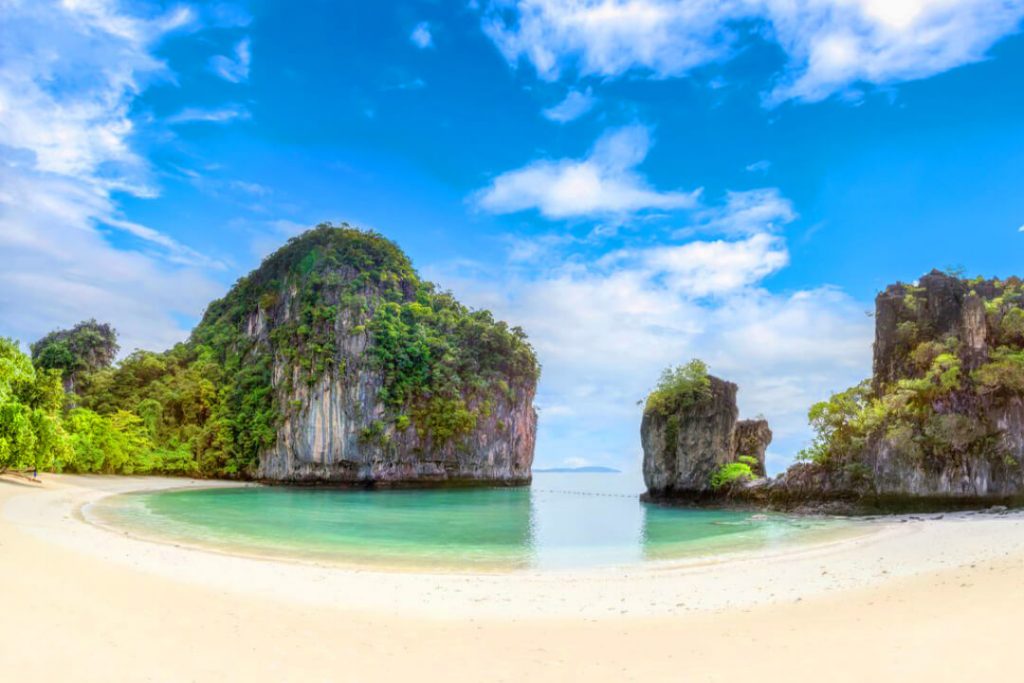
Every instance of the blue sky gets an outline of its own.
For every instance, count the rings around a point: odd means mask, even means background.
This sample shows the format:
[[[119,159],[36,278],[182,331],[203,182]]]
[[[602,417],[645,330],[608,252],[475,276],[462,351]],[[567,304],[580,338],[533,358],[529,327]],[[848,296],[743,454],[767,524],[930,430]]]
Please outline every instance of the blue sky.
[[[667,1],[335,2],[126,3],[98,0],[57,3],[3,0],[0,32],[0,333],[27,341],[93,315],[119,328],[125,348],[162,349],[185,337],[206,305],[286,238],[322,220],[341,221],[379,230],[405,248],[422,274],[528,330],[545,366],[537,401],[541,416],[537,464],[603,464],[634,470],[639,462],[638,403],[666,365],[701,356],[715,373],[738,382],[743,413],[767,415],[777,433],[768,464],[777,472],[807,440],[806,409],[813,402],[870,374],[872,296],[890,281],[912,280],[933,267],[963,266],[969,274],[1018,275],[1024,217],[1024,0]]]

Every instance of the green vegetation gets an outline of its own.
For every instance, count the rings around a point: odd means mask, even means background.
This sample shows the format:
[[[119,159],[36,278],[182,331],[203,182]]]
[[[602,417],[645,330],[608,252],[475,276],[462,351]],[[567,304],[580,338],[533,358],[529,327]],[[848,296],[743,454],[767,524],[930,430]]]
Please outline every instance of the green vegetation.
[[[899,456],[918,462],[940,462],[972,453],[1003,461],[1007,457],[998,446],[997,432],[984,415],[984,405],[1024,394],[1024,294],[1020,281],[1015,278],[1005,281],[968,280],[972,296],[979,296],[978,291],[996,292],[984,298],[988,342],[994,346],[987,358],[972,371],[965,369],[965,348],[956,334],[939,338],[916,322],[925,300],[923,288],[904,286],[902,310],[896,330],[903,376],[880,387],[866,381],[811,407],[808,418],[816,436],[799,458],[829,467],[856,468],[859,454],[884,439]]]
[[[32,345],[34,364],[10,342],[1,347],[0,384],[0,467],[30,467],[88,472],[189,474],[199,476],[244,477],[253,475],[260,453],[275,443],[278,426],[289,411],[301,410],[309,393],[327,375],[343,383],[368,374],[381,377],[378,399],[387,414],[363,431],[365,444],[386,449],[394,433],[414,428],[424,447],[436,447],[474,432],[479,420],[491,415],[497,401],[514,401],[521,390],[534,384],[540,368],[522,330],[494,320],[488,311],[472,311],[418,277],[401,249],[375,232],[323,225],[293,239],[239,281],[223,299],[212,302],[189,340],[162,354],[137,350],[112,367],[117,348],[115,330],[92,320],[51,334]],[[69,393],[61,391],[61,376]]]
[[[109,325],[99,323],[94,319],[80,323],[69,330],[60,330],[52,332],[31,345],[32,362],[38,368],[59,370],[62,374],[66,390],[73,390],[79,375],[84,372],[92,372],[111,365],[119,348],[116,341],[116,331]]]
[[[741,456],[734,462],[725,464],[718,468],[711,476],[710,483],[712,489],[719,490],[723,488],[739,482],[751,481],[756,478],[751,466],[757,464],[756,459],[748,456]]]
[[[10,469],[33,468],[46,469],[62,467],[71,457],[67,436],[63,428],[61,413],[64,397],[60,372],[56,370],[34,368],[28,356],[22,353],[14,341],[0,337],[0,472]]]
[[[687,407],[708,399],[711,395],[711,384],[706,365],[702,360],[694,359],[685,365],[667,368],[663,372],[655,389],[648,395],[645,406],[645,414],[656,414],[668,417]]]

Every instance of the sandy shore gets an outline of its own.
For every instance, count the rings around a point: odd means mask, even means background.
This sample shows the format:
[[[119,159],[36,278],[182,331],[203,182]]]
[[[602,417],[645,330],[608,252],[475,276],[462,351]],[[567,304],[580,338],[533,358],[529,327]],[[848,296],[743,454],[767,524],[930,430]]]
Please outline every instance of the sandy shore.
[[[181,479],[47,476],[42,486],[0,480],[0,665],[5,681],[225,680],[366,681],[408,679],[459,681],[582,680],[709,681],[756,680],[896,680],[961,681],[1014,676],[1020,667],[1015,648],[1024,601],[1024,515],[957,515],[880,523],[856,539],[774,554],[749,554],[720,561],[567,573],[449,574],[379,572],[239,557],[139,540],[85,522],[81,508],[114,492],[182,486]]]

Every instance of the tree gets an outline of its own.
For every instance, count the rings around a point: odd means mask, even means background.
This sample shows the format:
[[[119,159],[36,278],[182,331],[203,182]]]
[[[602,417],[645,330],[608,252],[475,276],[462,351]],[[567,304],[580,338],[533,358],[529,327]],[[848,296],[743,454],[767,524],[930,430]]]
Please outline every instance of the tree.
[[[13,340],[0,337],[0,472],[12,468],[38,468],[43,469],[60,468],[70,460],[72,453],[61,419],[64,397],[60,372],[56,370],[37,370]]]
[[[32,360],[37,368],[61,370],[65,391],[73,392],[82,373],[93,372],[111,365],[119,349],[116,330],[108,324],[102,324],[93,319],[82,322],[67,330],[55,330],[31,345]]]

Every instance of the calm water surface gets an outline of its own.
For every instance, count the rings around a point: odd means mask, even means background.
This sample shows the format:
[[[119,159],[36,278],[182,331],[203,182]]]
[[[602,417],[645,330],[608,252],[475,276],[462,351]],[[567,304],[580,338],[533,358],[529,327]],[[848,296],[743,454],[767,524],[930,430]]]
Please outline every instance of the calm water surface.
[[[750,512],[676,509],[641,504],[637,498],[643,487],[639,477],[629,475],[537,473],[532,487],[455,490],[397,491],[354,491],[269,487],[183,490],[122,495],[109,498],[89,509],[100,520],[145,536],[247,553],[370,565],[461,569],[570,568],[620,565],[760,548],[829,537],[850,526],[844,521],[774,515],[753,517]]]

